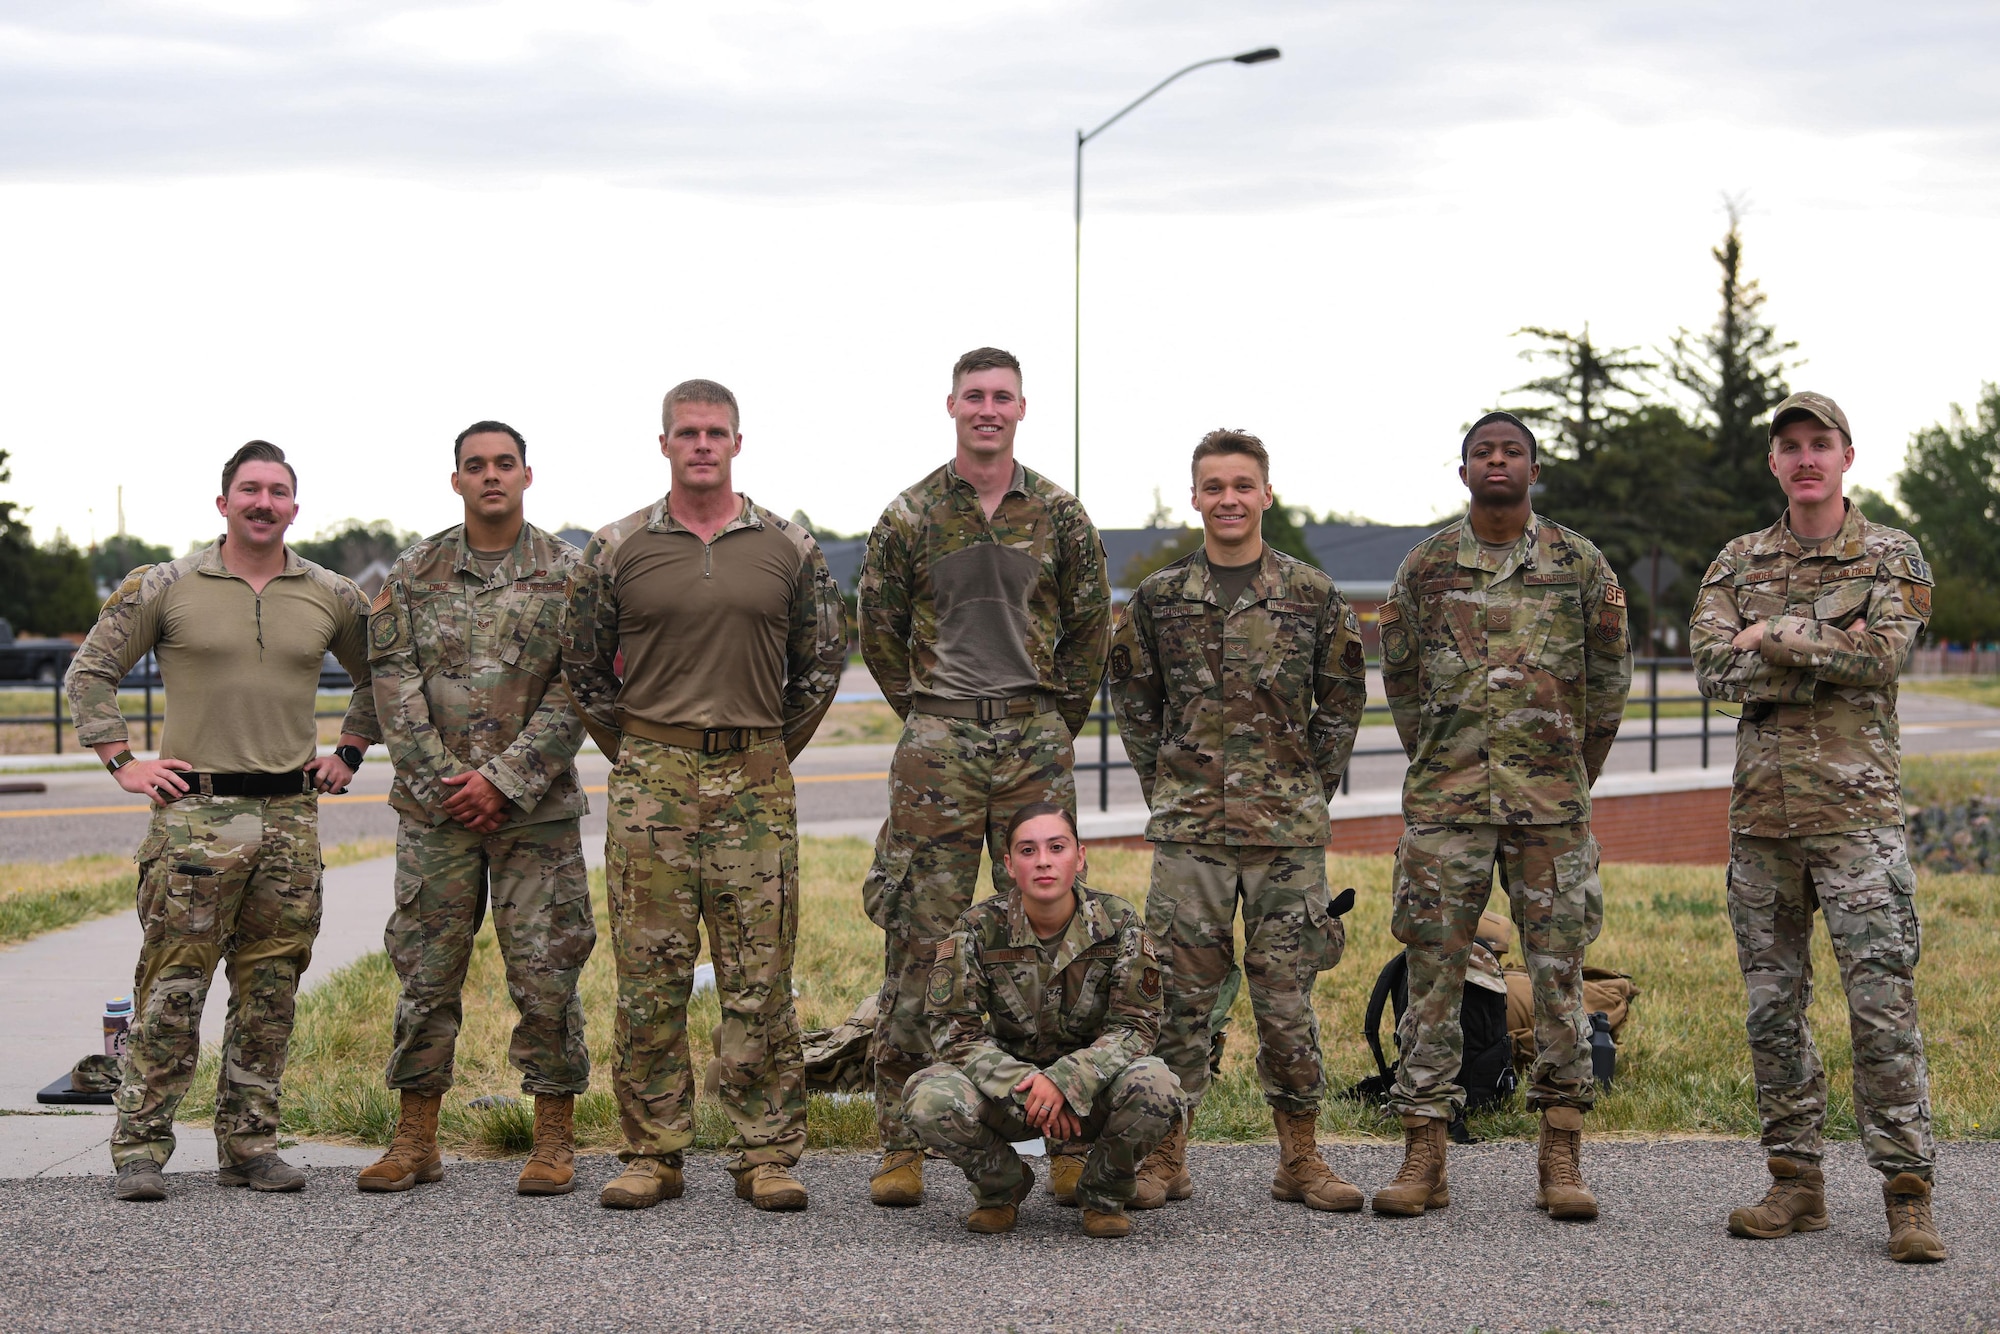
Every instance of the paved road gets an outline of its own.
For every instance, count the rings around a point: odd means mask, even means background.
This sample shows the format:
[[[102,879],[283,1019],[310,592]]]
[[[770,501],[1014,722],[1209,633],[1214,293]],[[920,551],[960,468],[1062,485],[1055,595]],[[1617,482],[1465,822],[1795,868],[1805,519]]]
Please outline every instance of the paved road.
[[[1597,1225],[1552,1224],[1530,1207],[1535,1147],[1509,1143],[1453,1151],[1451,1208],[1413,1221],[1315,1213],[1270,1201],[1271,1147],[1196,1147],[1191,1158],[1201,1189],[1194,1201],[1139,1218],[1133,1238],[1117,1243],[1083,1239],[1076,1217],[1037,1192],[1014,1235],[983,1239],[962,1231],[965,1196],[934,1163],[931,1201],[919,1209],[885,1212],[864,1202],[868,1157],[813,1154],[800,1170],[816,1201],[803,1215],[759,1215],[733,1198],[715,1157],[692,1158],[689,1196],[644,1214],[606,1212],[593,1199],[616,1160],[585,1159],[582,1189],[567,1198],[525,1200],[511,1193],[514,1164],[454,1164],[441,1184],[393,1197],[359,1195],[347,1170],[317,1169],[305,1194],[273,1197],[217,1188],[209,1175],[172,1176],[165,1204],[118,1205],[101,1178],[0,1182],[0,1292],[7,1328],[28,1331],[279,1328],[569,1331],[650,1328],[714,1330],[1395,1330],[1399,1331],[1922,1330],[1994,1328],[2000,1321],[1999,1145],[1947,1146],[1938,1219],[1955,1255],[1942,1266],[1901,1267],[1886,1260],[1879,1188],[1853,1145],[1839,1145],[1829,1166],[1832,1229],[1773,1242],[1734,1241],[1720,1227],[1728,1204],[1761,1191],[1761,1159],[1750,1143],[1591,1144],[1587,1164],[1606,1211]],[[1371,1187],[1394,1172],[1393,1148],[1329,1145],[1337,1169]]]
[[[47,784],[44,794],[0,795],[0,862],[56,859],[86,852],[129,853],[144,834],[147,807],[95,769],[28,775]],[[819,833],[848,833],[871,837],[888,810],[887,777],[892,745],[810,746],[797,763],[800,820]],[[2000,710],[1943,698],[1905,692],[1901,709],[1906,754],[2000,750]],[[353,793],[322,802],[323,839],[331,845],[360,837],[393,837],[396,819],[384,801],[392,774],[381,752],[361,769]],[[1389,792],[1400,786],[1405,764],[1391,726],[1364,727],[1350,774],[1354,793]],[[1699,718],[1662,720],[1657,768],[1694,768],[1702,762]],[[594,808],[584,827],[587,844],[602,846],[603,786],[609,764],[593,750],[580,757],[579,766]],[[1643,725],[1629,724],[1606,769],[1610,773],[1644,772],[1653,761]],[[1733,757],[1732,721],[1719,714],[1713,719],[1708,758],[1711,764],[1727,765]],[[1142,804],[1136,777],[1122,768],[1111,773],[1109,803],[1114,810]],[[1078,774],[1081,800],[1087,810],[1098,804],[1098,776],[1091,771]],[[1096,760],[1101,743],[1093,730],[1078,742],[1079,761]],[[1114,736],[1107,747],[1111,758],[1123,761],[1122,747]]]

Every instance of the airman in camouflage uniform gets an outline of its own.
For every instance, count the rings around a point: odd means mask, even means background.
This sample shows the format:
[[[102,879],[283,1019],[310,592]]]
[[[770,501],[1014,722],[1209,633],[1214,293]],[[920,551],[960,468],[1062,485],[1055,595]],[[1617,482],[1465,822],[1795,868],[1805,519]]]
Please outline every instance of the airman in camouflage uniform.
[[[1101,542],[1080,502],[1052,482],[1011,460],[1012,422],[1018,419],[1019,365],[1007,353],[980,348],[955,366],[953,403],[961,434],[959,457],[895,498],[871,533],[859,586],[860,643],[868,669],[905,726],[890,771],[890,807],[863,890],[864,909],[885,932],[885,974],[873,1055],[878,1125],[885,1156],[870,1191],[878,1204],[909,1205],[921,1201],[921,1153],[901,1108],[904,1081],[933,1058],[936,1038],[923,1010],[924,985],[934,952],[972,900],[982,849],[991,850],[995,890],[1005,892],[1000,835],[1015,809],[1045,799],[1074,810],[1073,737],[1085,723],[1101,679],[1110,626],[1110,600]],[[974,449],[992,454],[982,466],[1010,467],[1012,475],[991,513],[967,473]],[[1005,446],[965,440],[990,428],[1005,434]]]
[[[307,967],[322,915],[317,790],[343,790],[352,772],[346,758],[317,757],[316,701],[323,656],[331,650],[355,682],[340,738],[350,760],[379,735],[365,652],[366,597],[351,581],[294,554],[281,540],[295,510],[292,469],[276,446],[253,441],[233,457],[222,479],[228,531],[223,540],[177,560],[134,570],[111,596],[69,668],[68,692],[80,739],[97,750],[122,785],[155,801],[150,828],[139,849],[138,915],[144,932],[134,983],[135,1013],[120,1082],[111,1150],[122,1200],[163,1199],[159,1171],[174,1150],[173,1117],[197,1066],[202,1011],[217,963],[227,967],[231,990],[214,1119],[223,1183],[267,1190],[299,1190],[305,1175],[277,1158],[280,1092],[299,979]],[[120,680],[151,650],[172,702],[157,760],[134,760],[117,698]]]
[[[1594,1101],[1588,1022],[1582,995],[1584,952],[1602,925],[1597,846],[1589,831],[1590,793],[1622,722],[1631,673],[1625,597],[1608,562],[1586,538],[1532,513],[1526,496],[1538,469],[1532,433],[1508,413],[1483,418],[1466,437],[1464,469],[1475,512],[1419,544],[1404,560],[1380,616],[1384,685],[1401,741],[1411,758],[1402,793],[1407,829],[1397,855],[1392,931],[1409,949],[1409,1006],[1397,1031],[1402,1056],[1390,1104],[1404,1119],[1407,1159],[1397,1180],[1374,1197],[1378,1212],[1412,1215],[1448,1203],[1443,1162],[1446,1123],[1464,1107],[1464,1089],[1455,1082],[1464,1052],[1459,1017],[1469,951],[1497,869],[1519,929],[1534,991],[1536,1043],[1526,1103],[1543,1114],[1538,1205],[1557,1217],[1592,1219],[1597,1209],[1577,1167],[1582,1114]],[[1473,525],[1483,509],[1520,515],[1520,536],[1510,542],[1484,542]]]
[[[1016,1087],[1039,1070],[1055,1085],[1092,1144],[1074,1191],[1076,1203],[1095,1214],[1120,1215],[1134,1196],[1136,1170],[1158,1142],[1182,1121],[1183,1104],[1178,1083],[1165,1063],[1150,1053],[1159,1030],[1162,978],[1154,946],[1137,910],[1123,899],[1076,884],[1077,908],[1064,935],[1051,947],[1041,943],[1023,908],[1018,888],[984,900],[966,912],[937,952],[926,986],[927,1011],[944,1033],[941,1062],[912,1075],[905,1093],[908,1120],[923,1142],[966,1172],[978,1210],[1011,1207],[1032,1182],[1012,1143],[1036,1138]]]
[[[626,1169],[599,1197],[607,1207],[645,1208],[682,1193],[681,1157],[693,1140],[693,1080],[685,1018],[705,921],[720,1003],[721,1101],[735,1132],[728,1147],[738,1195],[762,1208],[804,1209],[807,1193],[789,1173],[804,1149],[806,1102],[791,974],[798,923],[796,808],[790,761],[804,748],[834,698],[847,653],[844,607],[823,555],[810,533],[730,490],[735,515],[704,534],[678,517],[676,492],[598,531],[573,574],[565,666],[575,701],[595,728],[618,739],[608,786],[607,877],[619,988],[613,1079],[624,1133]],[[711,381],[690,381],[668,393],[662,444],[674,466],[674,486],[701,493],[727,490],[729,442],[739,443],[734,396]]]
[[[516,491],[511,516],[519,529],[510,551],[476,552],[465,523],[421,541],[400,555],[371,611],[370,658],[380,717],[397,776],[389,800],[399,816],[394,910],[385,930],[385,946],[402,982],[386,1079],[402,1095],[403,1115],[389,1153],[357,1178],[362,1190],[395,1191],[441,1175],[434,1130],[442,1096],[451,1087],[464,979],[489,896],[509,993],[520,1015],[507,1054],[536,1102],[536,1145],[516,1187],[525,1194],[564,1194],[573,1188],[573,1099],[588,1088],[589,1064],[577,981],[597,939],[578,824],[587,807],[572,761],[584,734],[561,680],[561,637],[575,548],[523,520]],[[500,423],[478,423],[457,440],[455,460],[470,489],[486,476],[494,486],[526,485],[525,444]],[[497,790],[506,805],[489,819],[456,817],[447,805],[470,771]]]
[[[1146,923],[1168,953],[1165,1016],[1158,1052],[1179,1079],[1193,1113],[1210,1081],[1211,1013],[1233,963],[1234,917],[1242,902],[1246,973],[1259,1035],[1258,1077],[1281,1134],[1282,1157],[1273,1195],[1324,1209],[1359,1209],[1362,1195],[1324,1167],[1313,1135],[1324,1087],[1317,1018],[1310,999],[1318,973],[1338,963],[1346,938],[1326,885],[1327,803],[1347,765],[1366,698],[1365,663],[1356,616],[1327,576],[1256,538],[1260,508],[1243,504],[1249,557],[1258,566],[1234,597],[1221,590],[1207,546],[1145,578],[1121,612],[1108,672],[1123,743],[1152,810],[1145,836],[1156,844]],[[1263,444],[1240,432],[1215,432],[1195,452],[1197,509],[1207,481],[1227,504],[1221,484],[1241,473],[1270,499]],[[1154,1207],[1193,1193],[1185,1165],[1185,1130],[1177,1128],[1149,1161],[1140,1183],[1140,1207]]]
[[[1704,576],[1691,623],[1691,649],[1703,693],[1742,704],[1732,802],[1728,902],[1748,994],[1747,1029],[1773,1186],[1764,1204],[1732,1213],[1729,1230],[1741,1236],[1770,1237],[1826,1225],[1820,1162],[1828,1083],[1809,1030],[1812,914],[1823,909],[1851,1015],[1855,1112],[1868,1161],[1885,1176],[1895,1259],[1942,1260],[1946,1251],[1929,1217],[1934,1156],[1927,1071],[1914,984],[1921,939],[1913,898],[1915,879],[1904,841],[1896,679],[1930,615],[1933,579],[1916,542],[1906,533],[1869,522],[1841,493],[1839,479],[1853,448],[1844,413],[1821,394],[1797,394],[1782,403],[1773,418],[1773,465],[1792,500],[1785,518],[1726,546]],[[1815,501],[1831,536],[1803,540],[1794,529],[1802,507]]]

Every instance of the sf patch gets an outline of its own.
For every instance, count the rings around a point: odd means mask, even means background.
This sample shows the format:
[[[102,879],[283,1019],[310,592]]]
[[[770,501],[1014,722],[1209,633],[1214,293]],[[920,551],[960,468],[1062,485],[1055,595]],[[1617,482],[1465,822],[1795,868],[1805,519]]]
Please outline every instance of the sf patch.
[[[1605,591],[1597,623],[1597,636],[1607,644],[1617,643],[1624,636],[1626,597],[1621,587],[1613,582]]]
[[[1110,671],[1114,680],[1123,680],[1132,676],[1133,662],[1130,646],[1120,642],[1113,647],[1110,658]]]
[[[928,997],[932,1004],[942,1006],[948,1003],[952,994],[952,976],[949,968],[941,964],[932,968],[929,976]]]

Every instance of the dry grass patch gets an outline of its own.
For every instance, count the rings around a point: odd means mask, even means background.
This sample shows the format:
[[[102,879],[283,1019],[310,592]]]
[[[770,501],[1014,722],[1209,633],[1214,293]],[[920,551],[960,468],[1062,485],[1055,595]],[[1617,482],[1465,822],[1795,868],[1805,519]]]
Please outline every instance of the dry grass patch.
[[[1723,901],[1722,868],[1614,866],[1605,868],[1606,924],[1591,961],[1632,974],[1642,989],[1626,1031],[1617,1082],[1591,1119],[1592,1133],[1755,1135],[1757,1124],[1743,1024],[1744,996]],[[1919,989],[1930,1053],[1938,1133],[1949,1138],[1989,1137],[2000,1122],[2000,1092],[1986,1075],[2000,1059],[2000,1026],[1988,979],[2000,972],[2000,877],[1920,875],[1919,908],[1926,926]],[[285,1093],[285,1129],[295,1136],[384,1144],[393,1125],[397,1101],[382,1084],[397,984],[385,956],[376,954],[347,967],[301,1001]],[[862,839],[802,840],[803,907],[796,979],[802,1024],[832,1027],[880,983],[881,935],[860,913],[858,888],[871,851]],[[458,1059],[458,1086],[446,1103],[442,1137],[457,1152],[481,1155],[525,1152],[530,1121],[527,1105],[474,1113],[465,1102],[487,1094],[519,1095],[519,1076],[505,1062],[505,1045],[514,1021],[490,924],[476,943]],[[1332,882],[1358,890],[1346,961],[1320,981],[1316,994],[1331,1087],[1340,1090],[1373,1071],[1359,1028],[1375,972],[1398,948],[1388,934],[1390,858],[1332,858]],[[582,981],[593,1067],[593,1091],[578,1102],[578,1129],[584,1146],[606,1150],[619,1144],[615,1108],[607,1090],[615,987],[600,874],[592,876],[601,940]],[[1224,1067],[1201,1109],[1195,1135],[1210,1140],[1268,1139],[1273,1129],[1257,1087],[1247,994],[1235,1006]],[[1819,992],[1811,1015],[1832,1086],[1831,1136],[1853,1138],[1849,1041],[1835,967],[1822,932],[1814,950]],[[809,1112],[809,1142],[816,1147],[867,1149],[875,1144],[871,1103],[814,1097]],[[1092,883],[1142,904],[1151,860],[1147,851],[1106,848],[1092,853]],[[1395,1124],[1356,1102],[1330,1097],[1322,1109],[1321,1131],[1338,1136],[1395,1138]],[[689,1027],[698,1081],[720,1013],[712,991],[691,1005]],[[1518,1106],[1474,1117],[1473,1132],[1487,1136],[1531,1136],[1534,1122]],[[720,1147],[730,1130],[713,1100],[699,1098],[696,1127],[700,1147]],[[207,1115],[216,1071],[209,1052],[186,1109],[189,1116]]]

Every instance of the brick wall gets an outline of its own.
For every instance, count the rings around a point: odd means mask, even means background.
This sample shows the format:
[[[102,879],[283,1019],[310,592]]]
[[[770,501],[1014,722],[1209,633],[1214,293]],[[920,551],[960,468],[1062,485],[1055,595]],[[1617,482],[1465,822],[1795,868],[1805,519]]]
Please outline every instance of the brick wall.
[[[1726,865],[1729,846],[1727,815],[1730,792],[1725,786],[1660,793],[1598,796],[1593,801],[1593,829],[1606,862]],[[1401,815],[1368,815],[1334,820],[1328,845],[1329,852],[1364,855],[1394,853],[1403,829]],[[1144,838],[1093,838],[1092,843],[1136,847],[1146,846]]]

